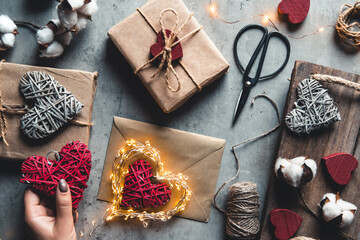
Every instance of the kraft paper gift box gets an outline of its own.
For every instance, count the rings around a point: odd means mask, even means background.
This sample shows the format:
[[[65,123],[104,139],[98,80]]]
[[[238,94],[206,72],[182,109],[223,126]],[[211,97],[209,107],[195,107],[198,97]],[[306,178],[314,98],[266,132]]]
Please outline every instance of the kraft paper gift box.
[[[155,77],[151,77],[157,69],[160,62],[152,63],[138,71],[138,76],[164,112],[168,113],[175,110],[183,104],[203,87],[211,83],[228,71],[229,65],[222,55],[210,39],[203,29],[180,41],[184,56],[173,64],[175,71],[179,77],[180,88],[178,92],[173,92],[168,89],[165,79],[166,65]],[[150,52],[151,45],[155,44],[157,40],[157,34],[161,29],[159,20],[161,12],[165,9],[171,8],[177,12],[179,19],[179,27],[186,21],[190,14],[190,12],[181,0],[149,0],[148,2],[128,17],[113,27],[108,31],[108,35],[134,70],[138,70],[147,62],[151,59]],[[193,15],[178,36],[179,39],[201,27]],[[175,22],[175,16],[170,11],[164,15],[163,21],[165,29],[172,29]],[[177,82],[176,78],[170,70],[169,77],[169,83],[172,88],[176,88]]]
[[[94,73],[76,70],[70,70],[41,67],[2,62],[0,64],[0,89],[1,99],[0,104],[5,105],[25,105],[25,100],[19,89],[21,77],[29,71],[41,71],[49,74],[75,96],[84,106],[82,110],[72,119],[86,123],[91,123],[91,119],[94,99],[97,82],[97,72]],[[42,140],[32,140],[23,135],[20,129],[20,124],[21,114],[2,113],[7,122],[7,128],[5,137],[8,143],[8,147],[0,138],[0,159],[19,160],[23,160],[32,155],[40,155],[45,156],[50,150],[59,151],[68,142],[76,139],[88,145],[90,133],[90,126],[80,126],[68,122],[52,135]]]
[[[204,222],[209,220],[210,213],[213,197],[215,193],[217,180],[223,154],[225,144],[225,140],[215,138],[183,131],[118,117],[114,117],[114,120],[112,128],[105,161],[98,196],[99,200],[111,202],[113,198],[112,185],[110,177],[114,161],[119,149],[125,145],[126,140],[134,139],[139,142],[145,143],[147,141],[160,152],[160,156],[165,170],[175,174],[182,173],[189,177],[187,182],[192,192],[190,200],[187,204],[185,210],[177,214],[177,216]]]

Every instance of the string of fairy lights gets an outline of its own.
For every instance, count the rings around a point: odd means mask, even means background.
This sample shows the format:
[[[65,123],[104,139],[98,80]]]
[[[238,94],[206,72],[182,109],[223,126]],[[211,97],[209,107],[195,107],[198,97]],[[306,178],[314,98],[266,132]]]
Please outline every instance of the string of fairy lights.
[[[332,25],[326,25],[318,28],[314,31],[311,33],[300,36],[295,36],[285,33],[281,31],[280,30],[275,23],[268,15],[260,13],[252,16],[246,17],[232,21],[229,21],[225,20],[219,15],[218,10],[217,3],[213,2],[210,0],[209,5],[208,3],[207,10],[209,11],[210,17],[215,18],[226,24],[235,24],[247,20],[256,18],[260,17],[264,18],[262,20],[263,24],[271,23],[270,24],[271,26],[279,32],[291,39],[302,39],[307,37],[312,36],[325,31],[326,29],[331,28],[336,29],[336,27]]]

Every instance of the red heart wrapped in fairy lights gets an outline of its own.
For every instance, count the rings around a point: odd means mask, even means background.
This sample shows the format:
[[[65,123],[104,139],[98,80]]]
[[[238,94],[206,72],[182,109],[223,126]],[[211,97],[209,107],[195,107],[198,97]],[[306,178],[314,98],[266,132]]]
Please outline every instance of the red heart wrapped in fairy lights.
[[[91,168],[91,153],[85,144],[84,144],[79,141],[73,141],[65,145],[57,155],[59,159],[55,160],[49,160],[45,157],[36,155],[27,158],[23,163],[21,168],[23,176],[20,180],[20,182],[30,184],[32,188],[41,194],[52,197],[55,197],[56,189],[58,183],[61,179],[65,179],[70,188],[72,199],[73,209],[77,209],[79,204],[83,197],[83,191],[87,186],[86,182],[88,181]]]
[[[144,208],[154,208],[162,206],[166,204],[170,199],[171,195],[171,191],[169,187],[163,182],[157,183],[152,183],[153,179],[152,168],[150,164],[146,160],[140,159],[135,162],[129,166],[129,172],[125,179],[125,182],[123,190],[122,195],[121,207]]]
[[[163,35],[162,31],[159,31],[157,35],[157,43],[153,44],[150,48],[150,52],[153,58],[154,57],[158,55],[164,50],[165,44]],[[174,61],[178,59],[182,58],[183,54],[181,43],[180,42],[171,48],[171,61]],[[172,33],[170,30],[166,29],[165,30],[167,37],[169,37]],[[160,61],[161,61],[162,57],[162,55],[161,55],[156,58]],[[177,42],[178,40],[177,36],[176,38],[175,36],[174,42]]]

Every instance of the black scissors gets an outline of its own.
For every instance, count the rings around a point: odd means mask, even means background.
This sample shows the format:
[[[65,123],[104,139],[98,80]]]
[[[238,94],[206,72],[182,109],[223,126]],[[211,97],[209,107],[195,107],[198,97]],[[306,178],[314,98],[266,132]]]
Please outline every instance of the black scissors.
[[[256,24],[252,24],[244,27],[240,30],[235,39],[233,49],[235,61],[239,69],[243,74],[243,88],[241,92],[237,101],[233,118],[233,124],[235,123],[243,108],[245,104],[251,90],[257,83],[260,80],[267,80],[272,78],[279,74],[283,69],[286,65],[289,59],[290,53],[290,45],[289,41],[286,36],[278,32],[270,32],[269,34],[267,28],[261,25]],[[278,70],[271,74],[264,76],[260,76],[262,69],[268,46],[269,42],[272,37],[277,37],[285,44],[287,52],[285,60]],[[246,68],[243,67],[240,61],[238,56],[237,49],[238,42],[241,36],[247,31],[253,29],[258,29],[262,31],[263,35],[252,56]],[[250,71],[253,66],[256,59],[261,50],[263,48],[261,55],[255,77],[250,77],[249,75]]]

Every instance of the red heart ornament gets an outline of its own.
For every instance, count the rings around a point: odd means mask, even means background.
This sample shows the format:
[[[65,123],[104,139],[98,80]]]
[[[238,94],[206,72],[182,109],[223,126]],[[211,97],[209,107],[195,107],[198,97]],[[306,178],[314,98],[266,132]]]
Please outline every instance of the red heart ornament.
[[[144,208],[154,208],[162,206],[166,204],[170,199],[171,195],[171,191],[168,186],[164,183],[153,183],[152,181],[153,175],[152,170],[152,166],[145,160],[140,159],[130,165],[129,166],[129,172],[125,179],[124,187],[122,192],[122,196],[121,207]]]
[[[271,223],[275,226],[275,237],[279,240],[287,240],[295,234],[299,228],[303,220],[299,215],[294,212],[287,209],[275,209],[271,211],[270,215],[270,219]]]
[[[351,179],[351,172],[355,170],[358,166],[358,162],[356,158],[350,154],[339,152],[341,153],[336,153],[322,158],[325,162],[326,167],[331,177],[337,184],[341,185],[345,185],[349,183]]]
[[[278,11],[282,14],[288,15],[289,22],[293,24],[297,24],[303,22],[306,17],[308,13],[310,6],[310,0],[283,0],[279,3],[278,7]]]
[[[83,197],[83,191],[87,186],[86,182],[88,181],[91,168],[91,153],[88,149],[87,146],[79,141],[73,141],[65,145],[58,154],[59,158],[58,160],[49,160],[45,157],[36,155],[27,158],[23,163],[21,168],[23,176],[20,180],[20,182],[29,184],[38,192],[47,196],[55,197],[56,189],[58,183],[61,179],[65,179],[70,188],[72,199],[73,209],[77,209],[79,203]]]
[[[164,38],[162,32],[163,31],[159,31],[157,35],[157,43],[153,44],[150,48],[150,52],[153,58],[154,57],[156,56],[164,50],[165,42],[164,43]],[[171,60],[174,61],[178,59],[182,58],[183,54],[181,43],[179,41],[179,43],[172,47],[171,54]],[[165,30],[167,37],[169,37],[172,32],[170,30],[166,29]],[[158,56],[158,58],[157,59],[161,61],[162,57],[163,56]],[[178,40],[177,36],[174,41],[174,42],[178,41]]]

